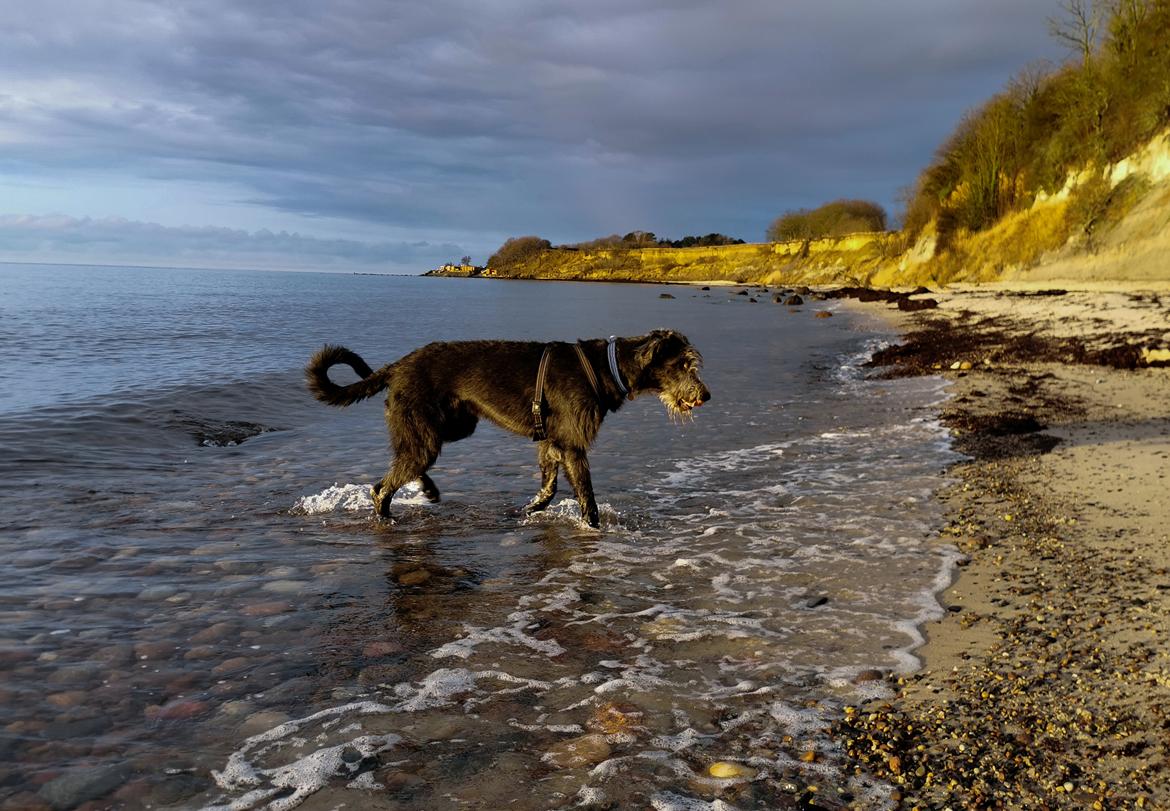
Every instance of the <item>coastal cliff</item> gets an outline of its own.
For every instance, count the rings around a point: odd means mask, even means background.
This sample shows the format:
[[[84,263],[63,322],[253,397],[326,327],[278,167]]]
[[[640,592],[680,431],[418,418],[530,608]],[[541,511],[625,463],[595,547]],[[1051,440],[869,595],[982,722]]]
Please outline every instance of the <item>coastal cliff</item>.
[[[1054,194],[1039,193],[1029,207],[1008,214],[989,227],[974,232],[959,228],[940,238],[937,222],[930,222],[912,239],[905,232],[870,232],[825,239],[683,248],[657,247],[589,249],[551,247],[504,266],[490,266],[482,275],[506,278],[603,281],[670,282],[722,281],[776,285],[806,284],[880,286],[938,285],[956,282],[1146,281],[1170,279],[1170,265],[1163,260],[1170,248],[1170,133],[1167,129],[1121,161],[1070,172],[1063,187]]]

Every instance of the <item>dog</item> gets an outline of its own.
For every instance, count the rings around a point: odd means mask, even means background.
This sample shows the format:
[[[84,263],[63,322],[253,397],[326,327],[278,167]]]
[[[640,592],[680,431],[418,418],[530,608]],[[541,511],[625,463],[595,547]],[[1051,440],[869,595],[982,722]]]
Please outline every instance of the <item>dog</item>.
[[[305,370],[308,388],[317,399],[334,406],[347,406],[387,390],[385,414],[394,455],[387,474],[370,490],[377,514],[387,519],[394,492],[410,481],[420,481],[424,495],[433,503],[440,500],[439,490],[427,473],[445,444],[471,436],[482,417],[507,430],[535,440],[542,483],[536,496],[522,509],[525,515],[544,510],[556,494],[558,473],[562,466],[586,522],[596,529],[600,524],[587,455],[606,415],[641,393],[655,392],[673,418],[682,417],[712,397],[699,375],[703,358],[682,333],[658,328],[643,336],[584,340],[574,343],[490,340],[431,343],[375,371],[358,355],[345,347],[327,344],[312,357]],[[327,370],[338,364],[348,365],[362,380],[343,387],[330,380]]]

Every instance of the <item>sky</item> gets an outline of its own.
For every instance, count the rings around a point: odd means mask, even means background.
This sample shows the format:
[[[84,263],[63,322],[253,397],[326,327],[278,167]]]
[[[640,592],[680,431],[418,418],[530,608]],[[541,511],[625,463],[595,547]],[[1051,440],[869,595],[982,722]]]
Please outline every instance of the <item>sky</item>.
[[[468,254],[479,265],[509,236],[537,234],[559,244],[641,229],[672,238],[714,232],[760,242],[770,221],[785,211],[844,197],[873,199],[897,215],[898,197],[961,118],[1028,65],[1067,57],[1048,33],[1047,18],[1060,12],[1056,0],[729,0],[718,2],[651,0],[199,0],[41,0],[0,4],[0,261],[13,261],[417,273]]]

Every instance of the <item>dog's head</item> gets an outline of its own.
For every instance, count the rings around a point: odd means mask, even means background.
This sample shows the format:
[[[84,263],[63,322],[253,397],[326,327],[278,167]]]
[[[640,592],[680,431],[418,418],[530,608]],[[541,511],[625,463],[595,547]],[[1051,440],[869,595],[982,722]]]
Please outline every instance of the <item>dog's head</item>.
[[[633,357],[638,372],[633,378],[635,391],[655,391],[671,416],[679,416],[687,414],[710,399],[710,392],[699,376],[703,357],[690,343],[686,336],[673,330],[659,329],[634,340]]]

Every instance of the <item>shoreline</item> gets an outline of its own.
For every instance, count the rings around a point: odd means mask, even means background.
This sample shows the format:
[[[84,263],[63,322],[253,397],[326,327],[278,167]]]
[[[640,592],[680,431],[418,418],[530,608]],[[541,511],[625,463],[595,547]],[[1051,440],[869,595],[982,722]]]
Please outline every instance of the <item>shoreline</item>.
[[[924,666],[913,675],[890,678],[896,696],[850,708],[834,730],[848,764],[896,785],[896,807],[1113,808],[1170,808],[1170,743],[1164,731],[1170,724],[1170,506],[1164,499],[1170,475],[1170,368],[1141,368],[1141,348],[1170,342],[1170,288],[1037,293],[1033,287],[999,285],[935,293],[940,309],[911,315],[888,311],[903,330],[903,344],[874,355],[885,376],[940,374],[950,379],[951,397],[939,414],[966,460],[950,469],[956,481],[938,494],[948,514],[940,539],[954,543],[965,556],[951,585],[938,595],[946,615],[921,627],[927,643],[916,651]]]

